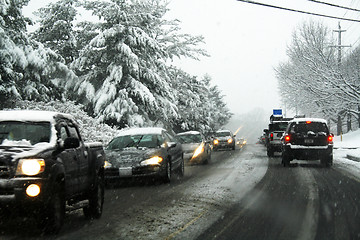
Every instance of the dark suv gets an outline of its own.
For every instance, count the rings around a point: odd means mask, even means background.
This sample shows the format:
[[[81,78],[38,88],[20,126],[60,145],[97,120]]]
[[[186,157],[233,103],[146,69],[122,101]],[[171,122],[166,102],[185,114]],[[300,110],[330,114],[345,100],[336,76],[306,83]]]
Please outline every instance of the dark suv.
[[[300,118],[290,121],[285,133],[282,139],[282,164],[287,167],[292,159],[304,160],[320,160],[321,164],[328,166],[332,165],[333,161],[333,135],[329,131],[326,120],[322,119],[314,118]]]

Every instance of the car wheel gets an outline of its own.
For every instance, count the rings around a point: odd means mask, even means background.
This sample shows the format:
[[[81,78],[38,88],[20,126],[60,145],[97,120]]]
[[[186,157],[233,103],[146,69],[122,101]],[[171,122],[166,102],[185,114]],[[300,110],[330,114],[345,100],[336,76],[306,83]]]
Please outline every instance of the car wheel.
[[[56,191],[56,189],[53,193],[49,202],[42,212],[40,216],[40,218],[38,222],[39,226],[45,234],[57,234],[60,230],[63,224],[65,213],[65,205],[64,194],[62,190]]]
[[[184,176],[184,170],[185,166],[184,168],[185,163],[184,165],[184,160],[183,155],[181,161],[179,168],[178,167],[178,172],[181,177]]]
[[[274,152],[271,148],[267,148],[267,156],[269,157],[273,157],[274,156]]]
[[[282,156],[282,163],[284,167],[288,167],[290,164],[290,157],[283,153]]]
[[[165,171],[165,175],[163,177],[163,182],[168,183],[171,181],[171,167],[170,160],[166,161]]]
[[[203,164],[208,164],[211,160],[211,151],[210,151],[207,156],[207,157],[203,162]]]
[[[321,159],[320,161],[321,165],[326,166],[324,167],[328,167],[332,166],[333,162],[333,157],[332,155],[330,156],[326,156],[322,158]]]
[[[89,197],[89,204],[88,206],[83,208],[83,210],[85,217],[90,219],[95,218],[97,219],[101,217],[103,208],[104,198],[104,179],[100,174],[95,181],[93,188],[90,192]]]

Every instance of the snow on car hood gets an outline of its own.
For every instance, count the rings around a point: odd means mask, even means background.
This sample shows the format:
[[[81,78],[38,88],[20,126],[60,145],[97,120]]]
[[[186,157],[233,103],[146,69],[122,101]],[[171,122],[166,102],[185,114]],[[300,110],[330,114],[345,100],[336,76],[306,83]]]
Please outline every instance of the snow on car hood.
[[[158,149],[140,148],[136,148],[130,147],[132,148],[126,148],[122,150],[105,150],[107,161],[111,163],[113,167],[117,168],[124,167],[129,167],[140,166],[140,162],[147,159],[160,154],[160,150]]]

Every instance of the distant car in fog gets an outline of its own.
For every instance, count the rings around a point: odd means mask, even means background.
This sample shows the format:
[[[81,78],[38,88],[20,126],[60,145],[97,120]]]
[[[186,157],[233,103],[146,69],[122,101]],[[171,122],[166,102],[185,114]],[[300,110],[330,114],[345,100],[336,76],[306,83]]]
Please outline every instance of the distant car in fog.
[[[201,163],[205,164],[208,163],[211,158],[211,147],[209,141],[206,141],[205,137],[199,132],[197,131],[189,131],[185,132],[179,133],[175,136],[181,144],[184,152],[184,161],[186,161],[190,163]]]
[[[240,138],[236,139],[236,144],[240,147],[242,147],[246,145],[247,141],[243,138]]]
[[[235,137],[237,135],[233,135],[231,131],[227,130],[220,130],[214,133],[213,146],[214,151],[221,149],[230,149],[235,150],[235,146],[236,142]]]
[[[156,177],[165,182],[170,182],[172,173],[176,171],[182,176],[184,173],[184,164],[182,146],[177,140],[164,129],[160,128],[132,128],[134,129],[123,130],[118,136],[111,140],[105,149],[107,156],[107,160],[105,164],[105,179],[107,183],[121,178],[142,177]]]

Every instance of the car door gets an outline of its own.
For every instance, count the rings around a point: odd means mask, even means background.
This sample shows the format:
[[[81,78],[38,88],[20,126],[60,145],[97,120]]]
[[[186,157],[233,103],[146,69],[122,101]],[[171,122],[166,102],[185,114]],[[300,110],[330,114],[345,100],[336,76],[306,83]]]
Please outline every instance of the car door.
[[[78,167],[77,154],[75,149],[73,148],[68,148],[70,149],[65,149],[60,153],[58,157],[60,158],[64,166],[65,170],[65,184],[66,194],[67,196],[71,196],[78,192],[79,179],[78,178]],[[64,121],[59,124],[58,129],[59,137],[60,141],[64,142],[66,138],[70,137],[70,133],[68,129],[67,125],[65,121]]]
[[[90,174],[89,169],[89,158],[87,150],[81,138],[77,128],[72,122],[68,122],[68,127],[70,134],[71,137],[79,139],[80,143],[79,147],[75,148],[76,156],[78,167],[78,184],[79,184],[78,189],[81,193],[84,190],[89,189],[89,183],[90,185],[89,178]]]
[[[180,165],[182,160],[182,155],[183,153],[181,143],[180,143],[171,135],[168,132],[164,131],[163,134],[166,142],[169,144],[169,143],[173,145],[172,147],[168,148],[168,152],[171,157],[172,163],[172,167],[173,169],[177,169]]]

